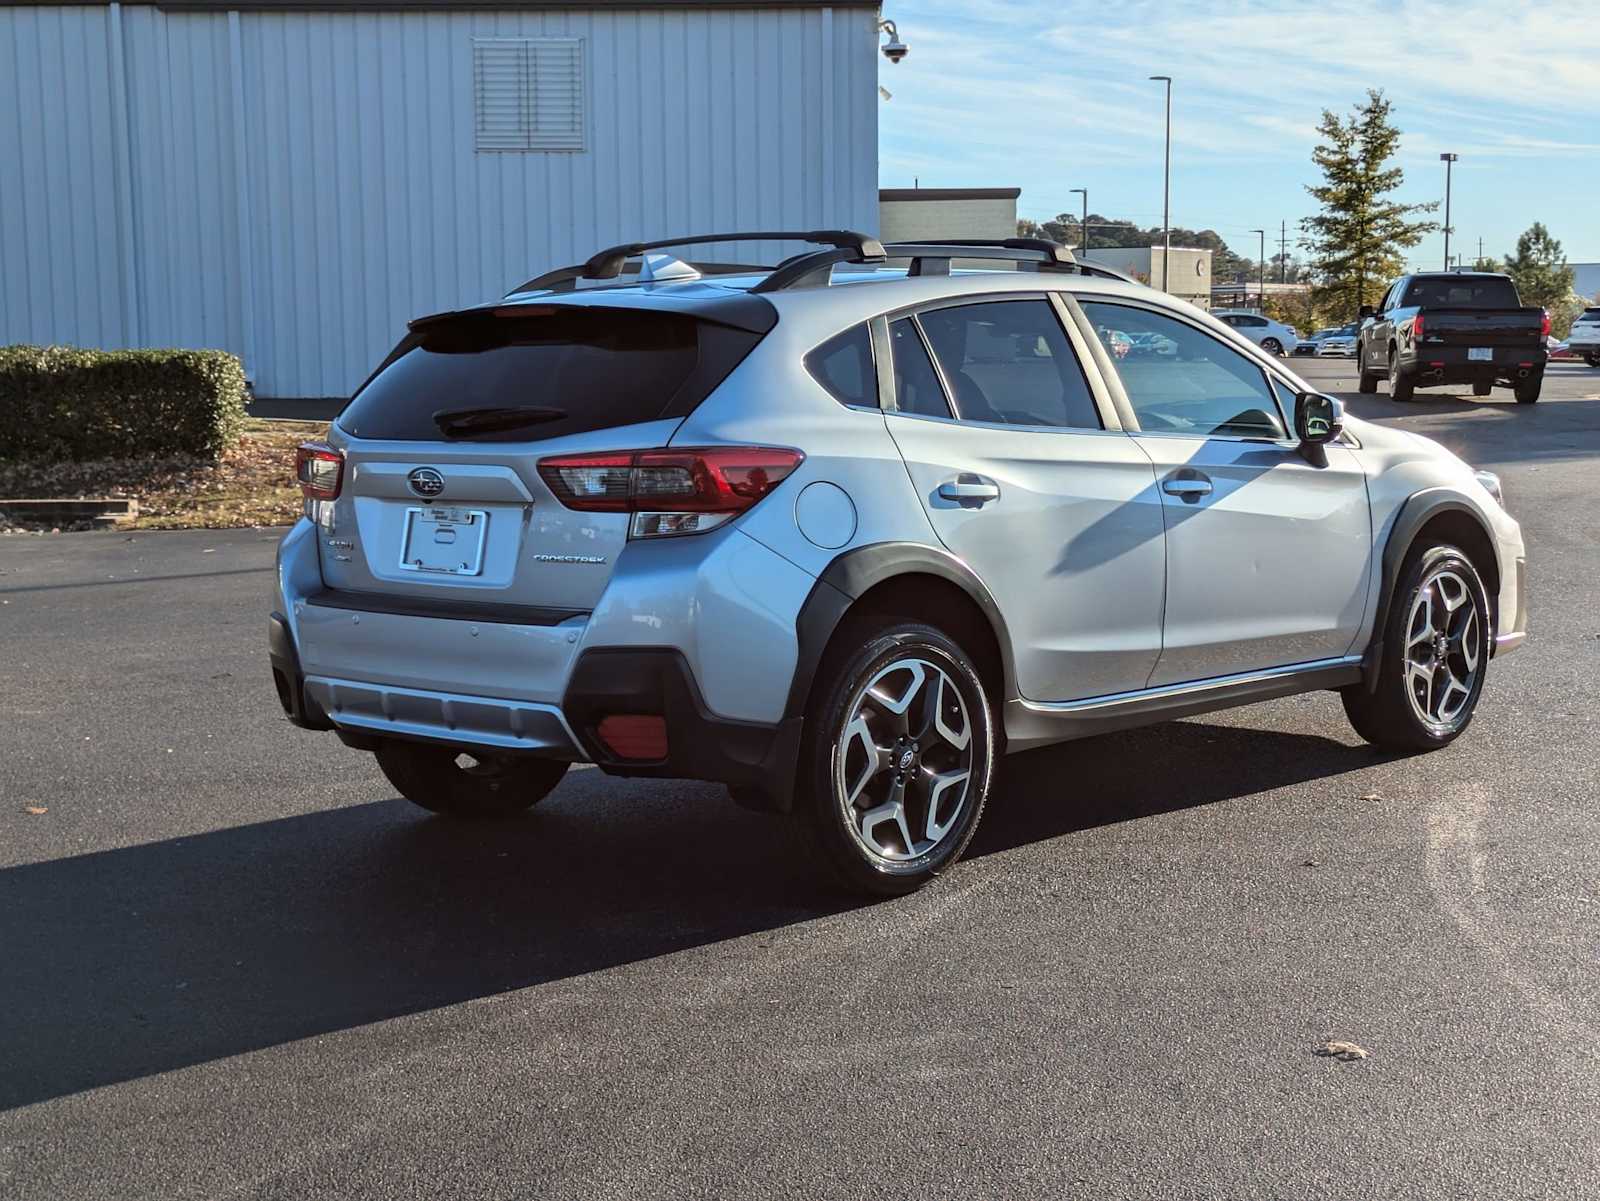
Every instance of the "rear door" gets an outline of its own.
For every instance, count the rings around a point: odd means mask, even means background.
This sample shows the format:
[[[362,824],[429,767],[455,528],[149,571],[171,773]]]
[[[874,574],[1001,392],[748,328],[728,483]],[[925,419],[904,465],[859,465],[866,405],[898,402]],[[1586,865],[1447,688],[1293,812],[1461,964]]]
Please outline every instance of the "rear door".
[[[1299,454],[1280,403],[1293,401],[1260,364],[1187,321],[1132,302],[1105,302],[1083,296],[1082,309],[1092,327],[1149,330],[1178,343],[1177,355],[1123,359],[1114,365],[1139,429],[1132,437],[1154,462],[1166,523],[1167,562],[1162,654],[1149,683],[1160,686],[1340,657],[1348,653],[1362,625],[1370,566],[1371,532],[1365,473],[1351,448],[1328,445],[1325,466],[1313,466]]]
[[[893,396],[885,398],[886,420],[938,538],[984,580],[1006,619],[1022,696],[1039,701],[1069,700],[1142,688],[1159,654],[1165,549],[1161,507],[1149,459],[1094,400],[1082,363],[1087,356],[1080,331],[1063,326],[1058,301],[1035,293],[954,300],[878,322],[893,365]]]
[[[594,305],[524,305],[474,311],[418,326],[348,405],[335,424],[334,439],[347,457],[340,497],[317,512],[324,582],[331,588],[403,598],[587,611],[598,600],[627,541],[627,512],[577,512],[558,503],[536,467],[548,455],[664,447],[695,400],[709,392],[756,343],[762,334],[679,313]]]

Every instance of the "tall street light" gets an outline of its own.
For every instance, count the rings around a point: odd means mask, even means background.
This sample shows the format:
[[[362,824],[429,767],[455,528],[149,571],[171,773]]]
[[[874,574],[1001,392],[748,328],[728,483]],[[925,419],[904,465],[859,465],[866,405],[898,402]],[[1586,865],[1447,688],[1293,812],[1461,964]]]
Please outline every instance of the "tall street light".
[[[1260,247],[1258,255],[1258,272],[1259,276],[1258,289],[1258,305],[1264,314],[1265,261],[1264,251],[1265,243],[1265,230],[1261,229],[1250,230],[1260,236]]]
[[[1081,194],[1083,199],[1083,211],[1082,232],[1080,244],[1080,251],[1085,253],[1089,250],[1088,239],[1089,234],[1087,190],[1082,188],[1069,189],[1069,194]]]
[[[1446,184],[1444,236],[1444,255],[1446,272],[1450,269],[1451,202],[1451,179],[1453,163],[1459,159],[1459,155],[1455,153],[1440,153],[1440,159],[1445,162],[1447,175]]]
[[[1152,81],[1163,81],[1166,86],[1166,122],[1164,166],[1163,239],[1163,259],[1162,290],[1170,292],[1170,277],[1169,273],[1170,253],[1170,170],[1171,148],[1171,108],[1172,78],[1164,75],[1155,75],[1148,78]]]

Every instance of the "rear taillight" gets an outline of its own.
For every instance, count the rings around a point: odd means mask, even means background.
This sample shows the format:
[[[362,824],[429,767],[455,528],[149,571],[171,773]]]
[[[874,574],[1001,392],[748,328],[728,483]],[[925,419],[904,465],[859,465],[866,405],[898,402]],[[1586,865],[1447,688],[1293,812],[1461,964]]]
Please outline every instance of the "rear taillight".
[[[1551,318],[1548,310],[1542,311],[1542,321],[1541,338],[1548,338],[1551,330]]]
[[[1414,340],[1419,342],[1423,339],[1425,322],[1424,315],[1419,313],[1413,320],[1413,326],[1412,330]]]
[[[550,457],[538,462],[540,475],[563,506],[579,511],[631,513],[630,536],[638,538],[702,533],[751,508],[793,472],[804,457],[799,451],[764,447],[732,446],[611,452]]]
[[[298,447],[296,455],[296,478],[306,498],[316,500],[335,500],[340,493],[344,461],[342,453],[327,444],[319,442],[305,442]]]

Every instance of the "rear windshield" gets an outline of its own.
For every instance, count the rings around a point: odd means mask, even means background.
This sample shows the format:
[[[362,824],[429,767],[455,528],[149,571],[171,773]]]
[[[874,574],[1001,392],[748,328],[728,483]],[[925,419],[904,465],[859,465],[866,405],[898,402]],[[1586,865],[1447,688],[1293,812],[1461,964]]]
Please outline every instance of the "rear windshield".
[[[1487,278],[1442,278],[1414,280],[1408,287],[1402,303],[1402,307],[1471,308],[1489,308],[1504,309],[1520,307],[1519,299],[1510,279],[1491,277]]]
[[[1584,321],[1600,320],[1600,307],[1592,307],[1584,310],[1579,320]]]
[[[545,306],[514,317],[488,311],[451,317],[415,330],[342,412],[337,424],[354,436],[373,439],[436,440],[443,436],[434,415],[442,412],[501,408],[542,410],[538,421],[522,427],[472,432],[473,441],[536,440],[648,421],[666,415],[701,360],[701,321],[683,314],[598,307]],[[705,390],[709,391],[760,337],[707,324],[725,335],[741,335],[742,348]]]

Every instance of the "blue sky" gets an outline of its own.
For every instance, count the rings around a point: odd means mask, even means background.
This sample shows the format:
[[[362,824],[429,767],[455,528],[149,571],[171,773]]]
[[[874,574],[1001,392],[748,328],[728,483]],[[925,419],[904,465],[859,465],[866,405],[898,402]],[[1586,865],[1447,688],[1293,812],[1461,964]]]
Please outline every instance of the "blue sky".
[[[1011,0],[885,0],[883,16],[895,20],[911,54],[897,66],[880,59],[879,79],[893,99],[880,102],[880,183],[885,186],[1020,186],[1019,215],[1037,219],[1080,208],[1072,187],[1088,187],[1091,210],[1156,226],[1161,220],[1162,84],[1145,81],[1152,73],[1174,76],[1172,224],[1217,230],[1237,252],[1256,257],[1255,227],[1276,231],[1314,210],[1304,186],[1317,178],[1310,157],[1322,108],[1344,113],[1372,87],[1385,89],[1404,135],[1398,159],[1407,176],[1399,195],[1410,202],[1443,199],[1442,150],[1461,154],[1454,168],[1452,249],[1504,256],[1531,221],[1543,220],[1574,261],[1600,261],[1600,15],[1589,3],[1534,5],[1496,0],[1408,3],[1185,3],[1052,4]],[[1410,253],[1414,264],[1436,269],[1442,262],[1442,235],[1434,234]]]

